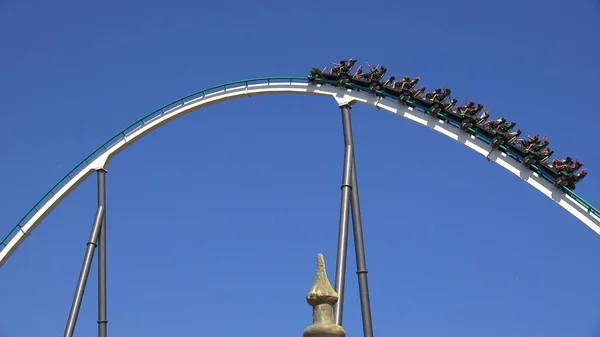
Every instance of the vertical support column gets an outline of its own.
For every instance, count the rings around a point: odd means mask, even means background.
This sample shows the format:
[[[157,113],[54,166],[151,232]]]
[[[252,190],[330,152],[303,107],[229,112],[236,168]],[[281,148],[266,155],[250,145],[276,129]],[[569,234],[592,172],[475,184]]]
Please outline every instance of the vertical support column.
[[[107,171],[104,169],[97,170],[98,180],[98,207],[102,207],[104,215],[100,231],[100,235],[98,245],[98,321],[98,337],[107,337],[107,277],[106,248],[106,175]]]
[[[339,298],[335,308],[335,324],[342,326],[345,282],[346,263],[348,239],[349,215],[350,211],[351,185],[351,178],[353,151],[352,144],[348,140],[345,124],[344,125],[345,153],[343,173],[343,178],[341,188],[342,192],[339,227],[338,241],[337,260],[335,282],[335,289]],[[345,109],[349,112],[349,105],[341,106],[343,118]]]
[[[366,260],[362,227],[362,222],[360,208],[357,173],[355,158],[353,139],[351,117],[350,111],[351,107],[347,104],[341,105],[344,140],[347,151],[345,152],[351,157],[345,159],[350,160],[350,189],[350,203],[352,211],[352,215],[353,233],[356,257],[358,279],[360,296],[363,331],[365,337],[373,337],[372,319],[368,287]],[[336,309],[336,324],[341,325],[342,321],[343,304],[339,304],[344,299],[341,295]],[[347,218],[345,223],[344,254],[347,244]],[[340,288],[343,292],[344,287],[343,280],[345,277],[345,255],[343,260],[344,266],[342,270],[344,275]],[[344,172],[346,174],[347,163],[345,161]],[[340,238],[342,233],[342,227],[340,222]],[[336,281],[336,287],[339,285]],[[338,249],[338,257],[340,250]]]
[[[368,286],[366,259],[363,236],[359,197],[356,164],[353,156],[351,182],[352,186],[351,203],[352,213],[353,233],[355,249],[359,289],[361,308],[361,312],[363,327],[363,331],[364,337],[373,337],[372,319]],[[350,121],[350,116],[348,113],[348,118]]]
[[[97,245],[97,242],[104,217],[104,208],[100,205],[97,210],[91,233],[87,243],[87,247],[82,267],[78,281],[66,327],[64,333],[64,337],[72,337],[74,332],[85,289],[91,266],[95,249]]]

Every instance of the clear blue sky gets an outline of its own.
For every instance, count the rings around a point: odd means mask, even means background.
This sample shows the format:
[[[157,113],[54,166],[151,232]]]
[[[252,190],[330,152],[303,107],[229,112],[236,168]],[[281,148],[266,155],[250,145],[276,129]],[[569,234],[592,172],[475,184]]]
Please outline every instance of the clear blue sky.
[[[189,93],[225,82],[261,76],[305,76],[310,67],[321,67],[347,57],[388,67],[388,74],[418,76],[429,89],[446,84],[461,101],[466,97],[490,106],[493,116],[503,115],[528,132],[548,135],[557,154],[582,159],[590,173],[576,191],[594,204],[600,204],[600,160],[597,129],[598,116],[600,4],[596,1],[373,1],[369,2],[193,1],[7,1],[0,1],[0,146],[3,162],[0,178],[0,232],[6,233],[44,192],[72,166],[119,129],[165,103]],[[334,102],[326,98],[279,96],[244,99],[210,107],[169,124],[122,153],[112,162],[108,176],[109,284],[109,336],[298,336],[311,321],[311,311],[304,299],[313,282],[316,255],[323,251],[332,283],[334,275],[343,151],[340,115]],[[375,336],[593,337],[600,335],[600,238],[561,208],[512,175],[456,143],[409,122],[367,107],[356,107],[353,116]],[[95,210],[95,181],[92,177],[51,214],[0,271],[0,335],[4,337],[60,336],[63,331]],[[345,324],[349,337],[362,335],[353,250],[349,251]],[[79,337],[96,335],[96,272],[93,268],[76,332]]]

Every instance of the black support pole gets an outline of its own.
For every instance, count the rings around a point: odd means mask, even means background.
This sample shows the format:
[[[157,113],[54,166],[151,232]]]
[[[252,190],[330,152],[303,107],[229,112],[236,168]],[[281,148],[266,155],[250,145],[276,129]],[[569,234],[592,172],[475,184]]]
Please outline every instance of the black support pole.
[[[353,154],[353,149],[351,145],[346,142],[342,184],[341,187],[342,192],[340,214],[338,241],[337,260],[335,282],[335,290],[338,295],[338,301],[336,305],[334,314],[335,318],[335,323],[341,326],[343,318],[343,312],[345,285],[346,259],[347,255],[348,235],[350,206],[351,190],[351,170]]]
[[[366,258],[364,244],[360,206],[357,172],[355,157],[352,128],[350,109],[350,105],[343,105],[341,107],[345,146],[353,149],[351,154],[350,181],[351,186],[350,191],[350,201],[352,213],[353,234],[354,240],[359,288],[361,307],[361,312],[364,337],[373,337],[372,317],[371,313],[367,273]]]
[[[353,231],[356,259],[359,289],[364,337],[373,337],[372,317],[371,313],[367,274],[366,257],[365,253],[362,226],[358,188],[356,168],[355,161],[353,157],[352,174],[352,188],[351,201],[352,215]]]
[[[98,321],[98,337],[107,337],[107,277],[106,248],[106,170],[101,169],[97,171],[98,181],[98,207],[102,207],[104,211],[103,221],[101,227],[98,245]]]
[[[64,333],[64,337],[72,337],[74,332],[85,289],[91,266],[95,249],[104,217],[104,210],[103,206],[98,206],[93,226],[87,245],[87,247],[83,263],[69,315],[66,327]]]

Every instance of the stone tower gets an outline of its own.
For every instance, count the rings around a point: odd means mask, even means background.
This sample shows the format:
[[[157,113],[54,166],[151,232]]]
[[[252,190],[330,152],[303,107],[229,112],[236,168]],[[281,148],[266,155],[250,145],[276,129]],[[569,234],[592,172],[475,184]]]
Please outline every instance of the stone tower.
[[[319,254],[317,258],[317,269],[314,284],[306,299],[308,303],[313,309],[313,323],[304,330],[303,337],[345,337],[345,332],[344,328],[336,324],[334,320],[333,306],[338,302],[338,295],[332,287],[328,279],[326,272],[323,254]]]

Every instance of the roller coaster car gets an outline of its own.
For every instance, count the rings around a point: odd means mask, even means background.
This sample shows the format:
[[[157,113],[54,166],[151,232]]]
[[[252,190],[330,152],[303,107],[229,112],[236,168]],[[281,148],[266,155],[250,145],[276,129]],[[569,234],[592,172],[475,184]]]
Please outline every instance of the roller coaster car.
[[[512,144],[520,135],[523,130],[519,129],[515,132],[509,132],[512,127],[516,124],[514,122],[510,124],[512,124],[505,128],[501,128],[498,130],[493,130],[490,132],[485,129],[486,135],[491,141],[491,145],[492,149],[496,149],[502,145]],[[477,130],[481,132],[483,130]]]
[[[553,159],[551,163],[547,165],[551,168],[557,171],[557,172],[566,166],[574,164],[574,163],[571,157],[565,157],[567,158],[561,160],[559,159]]]
[[[446,121],[451,120],[460,125],[464,119],[464,116],[459,116],[452,113],[452,112],[458,101],[457,99],[453,99],[449,102],[430,101],[422,99],[421,97],[418,97],[413,100],[420,105],[426,108],[428,114],[434,117],[438,117]],[[442,114],[442,116],[438,116],[438,114]]]
[[[445,101],[450,97],[451,91],[450,89],[444,89],[438,88],[432,92],[426,93],[424,98],[418,96],[416,99],[418,103],[428,108],[428,113],[433,116],[435,116],[439,113],[451,111],[457,101],[452,99],[449,104]]]
[[[549,165],[546,166],[552,171],[554,175],[560,175],[567,176],[575,174],[583,165],[582,163],[578,161],[565,163],[555,164],[555,160]]]
[[[438,113],[444,114],[445,119],[453,119],[456,123],[460,124],[464,120],[463,117],[453,115],[452,112],[458,100],[453,98],[450,102],[430,102],[424,103],[419,99],[421,105],[430,104],[428,108],[428,113],[432,116],[436,117]]]
[[[541,146],[540,150],[547,146],[549,142],[545,137],[541,139],[540,140],[538,135],[536,135],[532,137],[528,136],[529,139],[518,139],[515,143],[515,145],[517,145],[524,149],[527,148],[536,147],[536,148]]]
[[[523,164],[527,166],[533,165],[537,165],[545,168],[550,168],[546,165],[546,161],[553,155],[554,151],[547,149],[537,151],[533,150],[529,150],[523,157]]]
[[[509,122],[511,123],[506,122],[503,124],[498,126],[494,129],[495,131],[504,132],[508,132],[513,129],[516,124],[515,122]]]
[[[453,99],[449,102],[433,102],[425,100],[420,97],[414,98],[414,102],[423,107],[426,108],[426,113],[432,116],[440,119],[446,121],[453,121],[457,124],[459,124],[463,121],[463,117],[457,116],[452,113],[452,111],[457,103],[457,99]]]
[[[412,80],[406,77],[401,80],[396,82],[391,86],[381,86],[380,90],[385,93],[397,98],[400,101],[404,103],[409,100],[413,100],[420,97],[425,91],[425,87],[421,87],[418,89],[414,89],[414,88],[419,80],[418,76]]]
[[[449,97],[451,93],[451,89],[446,89],[442,90],[441,88],[437,88],[439,89],[435,89],[433,92],[427,93],[425,95],[425,99],[428,100],[433,103],[434,102],[441,102],[443,103]]]
[[[310,68],[310,75],[308,75],[308,82],[311,83],[330,84],[336,86],[344,86],[345,81],[348,77],[348,72],[337,72],[327,73],[316,68]]]
[[[503,117],[498,118],[500,119],[486,121],[478,126],[478,130],[486,130],[490,132],[497,129],[499,127],[503,125],[506,125],[507,123],[506,119]]]
[[[372,92],[371,87],[372,89],[372,85],[371,76],[367,78],[356,76],[351,76],[348,81],[358,87],[367,89],[370,92]]]
[[[574,190],[576,184],[584,178],[587,174],[586,170],[582,170],[579,174],[575,173],[582,167],[583,164],[577,161],[573,163],[569,157],[562,161],[553,160],[551,164],[546,163],[553,153],[553,151],[547,148],[540,151],[528,151],[523,157],[523,164],[528,165],[526,166],[536,165],[541,172],[554,180],[554,185],[560,188],[565,187]],[[512,151],[517,148],[513,145],[511,148]]]
[[[326,67],[322,70],[317,68],[311,68],[310,73],[307,79],[309,83],[325,83],[337,86],[344,86],[350,76],[349,74],[355,64],[357,60],[352,59],[340,62],[341,65],[333,68],[330,73],[325,72]]]
[[[573,162],[568,156],[567,159],[562,161],[553,160],[550,165],[544,165],[541,167],[545,173],[549,175],[555,179],[554,185],[560,188],[562,187],[566,187],[574,191],[576,184],[580,181],[587,175],[587,171],[583,168],[579,173],[575,173],[584,165],[578,161]]]
[[[490,160],[490,156],[493,151],[497,149],[502,145],[506,146],[512,144],[522,132],[521,128],[514,132],[509,131],[517,124],[513,122],[511,123],[505,123],[494,128],[476,126],[477,132],[481,135],[485,136],[490,142],[491,150],[486,157],[486,159]]]
[[[575,190],[576,186],[576,184],[582,180],[587,174],[587,170],[583,169],[577,174],[565,175],[560,175],[556,180],[554,184],[555,186],[560,188],[565,187],[570,189],[571,190]]]
[[[573,163],[568,156],[566,161],[561,161],[557,164],[557,159],[553,160],[551,164],[545,163],[554,152],[548,149],[544,149],[544,150],[537,152],[537,156],[531,152],[521,158],[523,158],[523,163],[529,166],[532,165],[536,165],[539,170],[546,176],[552,179],[557,187],[570,185],[573,188],[575,183],[583,178],[574,179],[574,173],[583,165],[578,162]]]
[[[486,122],[489,117],[489,112],[488,110],[484,110],[481,117],[477,117],[476,114],[463,114],[463,119],[460,125],[460,129],[464,131],[466,131],[470,128],[476,128],[476,127],[481,125],[485,122]]]
[[[587,171],[583,170],[577,175],[575,175],[571,177],[559,177],[554,184],[556,186],[560,188],[565,187],[573,191],[574,190],[576,189],[576,184],[582,180],[587,174]]]
[[[343,77],[343,74],[337,73],[328,73],[317,68],[311,68],[310,73],[307,79],[309,83],[321,83],[321,84],[325,83],[337,86],[341,84],[340,81]]]
[[[474,102],[469,102],[467,105],[463,106],[459,106],[454,110],[452,112],[454,115],[462,117],[469,115],[474,117],[475,116],[482,110],[483,106],[484,105],[478,104],[476,106]]]
[[[405,102],[410,99],[412,100],[416,100],[421,98],[422,94],[426,91],[426,87],[422,86],[417,89],[407,90],[403,91],[398,98],[401,102]]]
[[[372,72],[371,79],[370,92],[374,93],[379,90],[384,86],[381,82],[383,79],[388,69],[382,66],[381,66],[378,72]]]
[[[465,112],[464,107],[458,107],[455,111],[454,109],[458,101],[457,99],[452,99],[449,103],[445,105],[439,104],[436,101],[432,106],[428,113],[434,116],[438,113],[444,112],[446,120],[451,120],[458,124],[463,131],[467,130],[470,125],[477,122],[476,114],[481,110],[482,106],[475,108],[475,110],[471,110],[472,116]],[[462,125],[468,126],[463,129]]]
[[[511,150],[515,153],[519,154],[521,157],[525,158],[530,152],[534,153],[539,152],[543,150],[548,146],[550,142],[546,139],[530,141],[528,140],[518,139],[512,144],[510,144]]]
[[[375,93],[383,87],[381,81],[388,69],[382,66],[378,69],[376,68],[370,73],[369,73],[367,78],[358,75],[358,74],[348,78],[348,81],[356,86],[366,88],[371,93]]]

